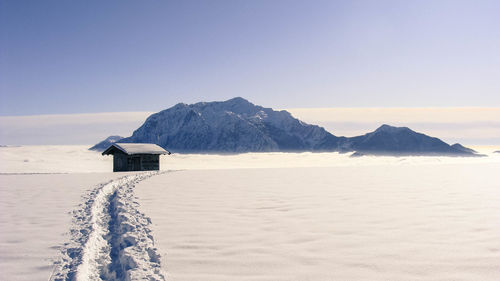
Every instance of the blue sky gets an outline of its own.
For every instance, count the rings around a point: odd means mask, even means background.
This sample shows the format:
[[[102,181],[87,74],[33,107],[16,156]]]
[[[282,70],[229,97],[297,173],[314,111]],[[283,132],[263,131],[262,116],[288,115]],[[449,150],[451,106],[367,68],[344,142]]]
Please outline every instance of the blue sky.
[[[159,111],[180,102],[223,100],[236,96],[242,96],[257,104],[278,108],[330,107],[403,107],[500,106],[500,1],[245,1],[241,0],[211,1],[44,1],[1,0],[0,8],[0,115],[23,115],[134,111]]]

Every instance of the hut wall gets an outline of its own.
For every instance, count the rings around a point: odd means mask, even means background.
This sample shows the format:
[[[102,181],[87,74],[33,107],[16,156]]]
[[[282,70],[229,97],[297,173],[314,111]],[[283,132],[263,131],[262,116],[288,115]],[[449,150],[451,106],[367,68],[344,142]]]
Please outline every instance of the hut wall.
[[[140,155],[141,157],[141,170],[145,171],[148,170],[159,170],[159,155],[147,154],[143,154],[145,155]]]
[[[128,171],[142,171],[155,170],[159,170],[159,155],[145,154],[129,155],[122,153],[115,153],[113,159],[113,172]]]
[[[113,171],[115,172],[126,171],[130,171],[128,161],[129,156],[123,153],[115,153],[113,156]]]

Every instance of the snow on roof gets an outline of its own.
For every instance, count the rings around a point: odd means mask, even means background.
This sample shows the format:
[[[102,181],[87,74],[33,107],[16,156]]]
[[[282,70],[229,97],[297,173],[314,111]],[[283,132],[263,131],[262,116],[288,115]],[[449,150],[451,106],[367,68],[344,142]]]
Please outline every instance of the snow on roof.
[[[117,149],[129,155],[138,154],[171,154],[161,147],[155,144],[147,143],[114,143],[102,153],[104,155],[113,154],[113,150]]]

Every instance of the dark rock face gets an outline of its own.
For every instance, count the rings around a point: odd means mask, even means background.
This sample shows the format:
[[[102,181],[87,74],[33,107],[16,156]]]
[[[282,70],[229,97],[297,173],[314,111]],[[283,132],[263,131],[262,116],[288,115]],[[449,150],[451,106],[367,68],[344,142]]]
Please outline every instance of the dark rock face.
[[[384,125],[373,132],[360,136],[350,138],[334,136],[321,127],[314,125],[307,124],[295,118],[288,111],[279,111],[255,105],[240,97],[221,102],[202,102],[190,105],[181,103],[163,111],[150,115],[143,125],[136,130],[131,137],[120,139],[119,142],[142,143],[154,143],[172,152],[191,153],[235,153],[250,152],[295,151],[337,151],[342,152],[357,151],[354,156],[371,155],[440,155],[471,156],[476,155],[475,151],[457,144],[450,146],[439,139],[415,132],[406,127],[396,127]],[[91,148],[102,147],[106,148],[111,144],[108,139]]]
[[[225,152],[230,153],[251,152],[288,151],[336,151],[341,138],[335,136],[318,126],[306,124],[295,118],[289,113],[285,111],[275,111],[271,109],[255,105],[242,98],[234,98],[223,102],[203,102],[190,105],[184,104],[178,104],[171,108],[151,115],[142,126],[135,131],[132,136],[121,140],[121,142],[144,142],[157,144],[174,152]]]
[[[120,136],[109,136],[109,137],[102,141],[90,148],[89,149],[89,150],[93,150],[101,152],[105,150],[114,143],[119,141],[124,138]]]
[[[360,136],[349,138],[348,142],[350,147],[360,155],[448,155],[455,155],[460,156],[473,155],[475,152],[458,144],[451,146],[437,138],[428,136],[424,134],[418,133],[406,127],[395,127],[387,125],[383,125],[373,132]]]

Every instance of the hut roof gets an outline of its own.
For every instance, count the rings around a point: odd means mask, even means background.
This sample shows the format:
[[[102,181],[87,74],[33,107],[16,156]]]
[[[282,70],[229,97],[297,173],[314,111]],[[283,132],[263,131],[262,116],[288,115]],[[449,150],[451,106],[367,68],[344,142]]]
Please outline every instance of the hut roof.
[[[103,152],[102,151],[102,155],[114,154],[117,150],[129,155],[138,154],[170,154],[170,152],[155,144],[147,143],[114,143]]]

